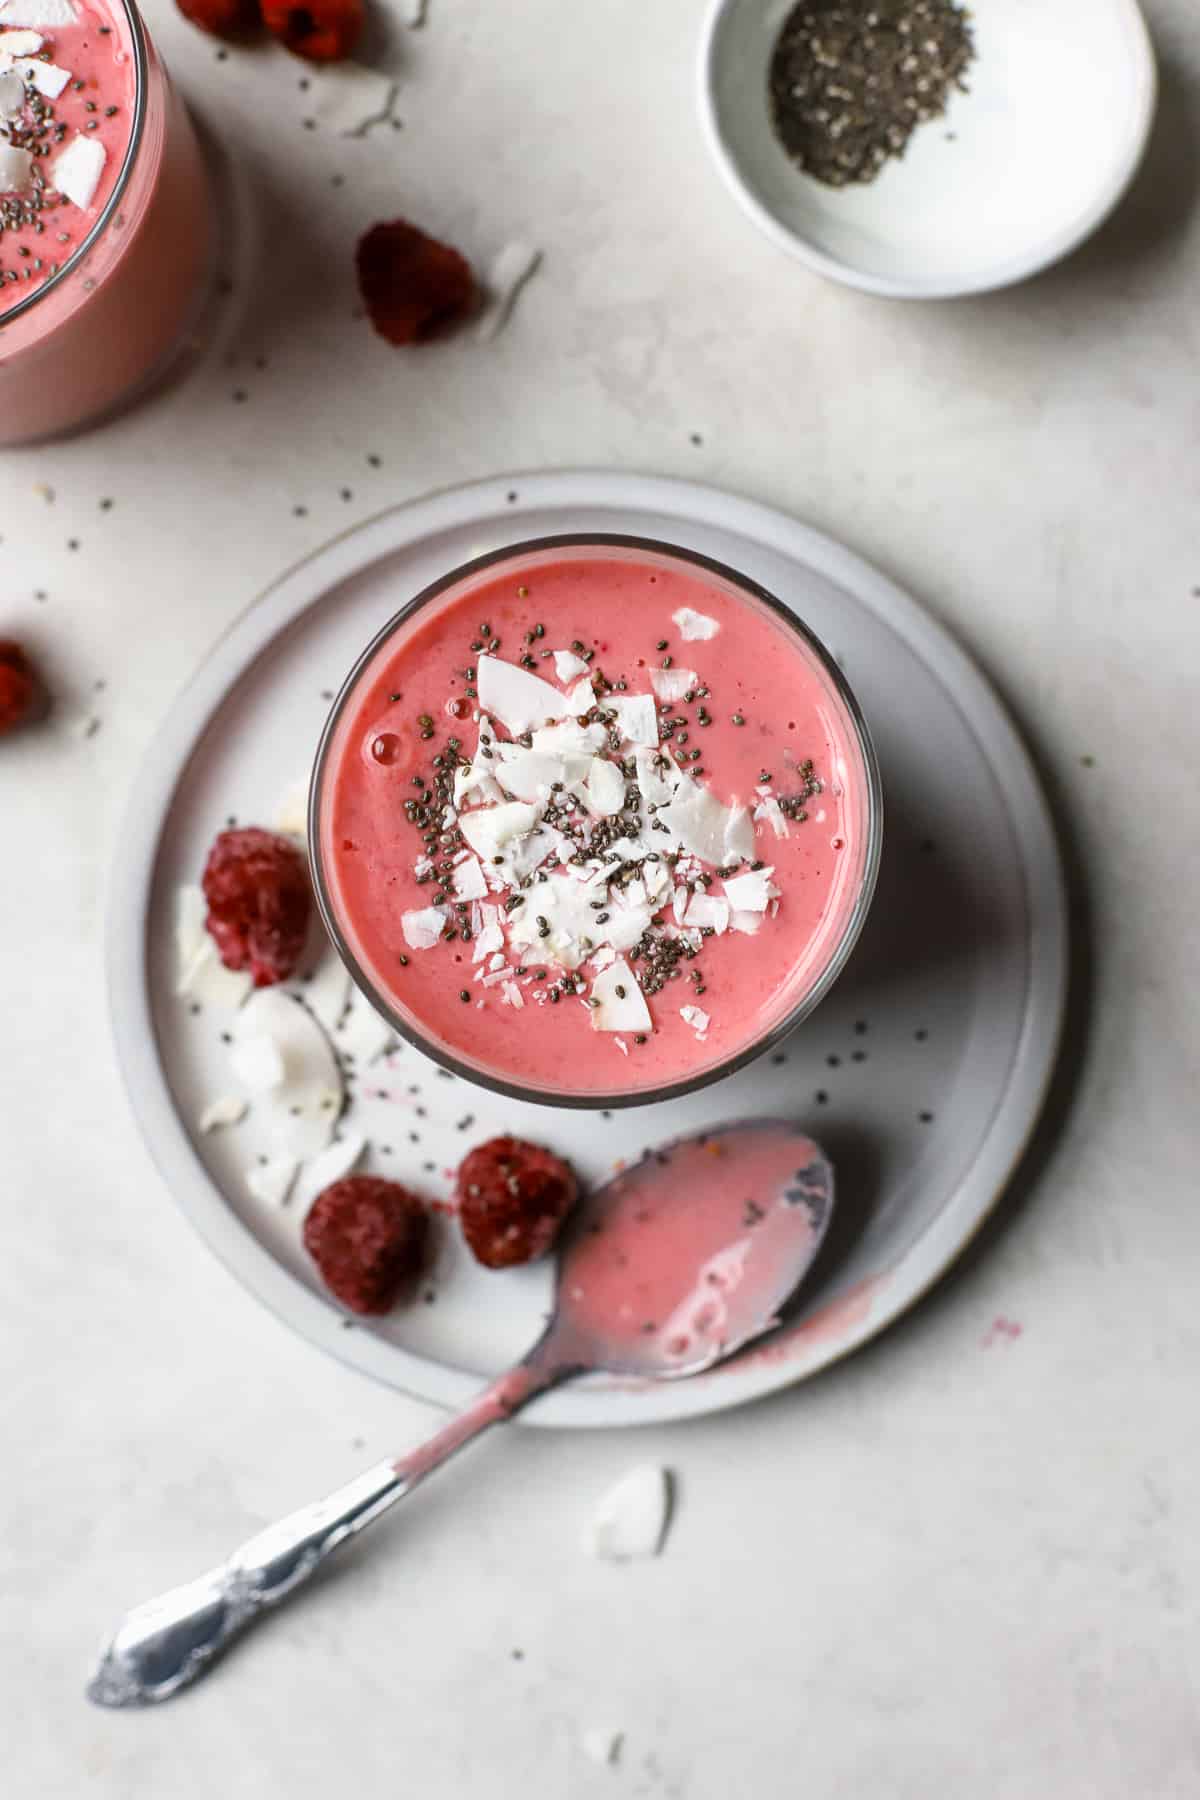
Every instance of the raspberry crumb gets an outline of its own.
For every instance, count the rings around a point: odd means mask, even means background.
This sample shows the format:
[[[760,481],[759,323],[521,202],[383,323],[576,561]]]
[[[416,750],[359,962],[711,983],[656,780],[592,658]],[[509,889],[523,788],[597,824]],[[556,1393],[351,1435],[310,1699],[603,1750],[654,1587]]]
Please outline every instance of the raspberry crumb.
[[[287,0],[262,0],[262,16],[268,31],[290,51],[311,62],[322,63],[342,60],[349,55],[361,35],[365,21],[365,0],[307,0],[298,6]]]
[[[546,1149],[511,1137],[498,1137],[472,1150],[459,1167],[457,1182],[458,1208],[465,1240],[476,1259],[487,1267],[500,1268],[526,1263],[548,1253],[577,1196],[577,1182],[569,1164]]]
[[[13,640],[0,640],[0,735],[6,734],[31,721],[40,708],[44,695],[38,675],[21,646]]]
[[[256,827],[221,831],[211,848],[201,882],[208,907],[206,924],[226,968],[251,971],[255,987],[271,986],[292,975],[303,952],[309,922],[310,896],[307,868],[302,854],[284,838]]]
[[[389,1310],[404,1287],[422,1268],[429,1221],[419,1200],[397,1182],[359,1174],[335,1182],[317,1197],[307,1215],[303,1229],[303,1241],[332,1295],[357,1314],[382,1314]]]
[[[457,250],[431,237],[402,219],[373,226],[358,242],[356,257],[358,283],[364,304],[375,331],[393,345],[407,345],[432,338],[466,317],[477,306],[478,290],[470,265]]]

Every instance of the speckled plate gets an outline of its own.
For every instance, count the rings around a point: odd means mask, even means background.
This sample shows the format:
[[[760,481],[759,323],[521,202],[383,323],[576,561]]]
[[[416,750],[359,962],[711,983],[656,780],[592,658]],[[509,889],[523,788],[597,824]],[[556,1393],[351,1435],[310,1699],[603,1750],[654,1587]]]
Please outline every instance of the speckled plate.
[[[544,1397],[528,1415],[538,1424],[601,1426],[675,1419],[730,1407],[810,1375],[874,1335],[919,1298],[948,1267],[997,1201],[1031,1134],[1052,1072],[1065,1000],[1066,930],[1061,868],[1047,810],[1028,757],[994,694],[961,650],[911,599],[852,553],[780,513],[696,484],[598,471],[520,475],[457,488],[399,507],[340,537],[281,577],[227,634],[173,708],[148,758],[124,827],[111,898],[109,963],[117,1045],[136,1115],[172,1195],[230,1269],[281,1318],[353,1367],[427,1400],[455,1405],[535,1339],[550,1289],[545,1267],[493,1275],[473,1265],[449,1222],[421,1300],[379,1324],[351,1323],[323,1293],[301,1248],[299,1209],[269,1209],[248,1197],[244,1174],[261,1149],[253,1120],[202,1138],[194,1127],[206,1101],[229,1088],[223,1018],[172,994],[172,901],[177,884],[195,880],[209,842],[228,816],[271,824],[286,789],[305,778],[331,696],[362,647],[403,600],[449,567],[518,539],[574,530],[628,532],[681,544],[739,568],[797,609],[841,660],[870,721],[885,778],[886,826],[882,872],[872,915],[840,984],[784,1046],[735,1076],[682,1101],[614,1113],[574,1114],[512,1102],[447,1076],[410,1046],[387,1053],[353,1083],[350,1123],[371,1141],[367,1165],[440,1198],[467,1146],[509,1129],[567,1152],[585,1177],[597,1179],[653,1141],[753,1113],[796,1115],[825,1143],[839,1170],[838,1226],[793,1315],[762,1345],[701,1379],[647,1387],[597,1378]]]

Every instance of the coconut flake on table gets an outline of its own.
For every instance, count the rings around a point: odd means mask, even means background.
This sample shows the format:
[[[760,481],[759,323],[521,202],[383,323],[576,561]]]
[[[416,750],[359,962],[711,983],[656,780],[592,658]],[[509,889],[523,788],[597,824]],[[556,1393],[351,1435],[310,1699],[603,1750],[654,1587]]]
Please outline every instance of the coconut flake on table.
[[[230,1063],[233,1074],[253,1093],[259,1095],[270,1093],[283,1087],[286,1072],[282,1050],[272,1038],[266,1035],[249,1037],[235,1043],[230,1055]]]
[[[64,198],[81,210],[86,210],[91,206],[101,179],[107,155],[104,145],[97,137],[78,134],[50,165],[51,184]]]
[[[281,1208],[286,1204],[300,1167],[299,1159],[287,1156],[281,1156],[274,1158],[268,1158],[253,1165],[246,1171],[246,1186],[252,1197],[262,1203]]]
[[[59,98],[71,80],[71,72],[54,64],[19,56],[15,61],[13,67],[27,85],[32,86],[40,95],[51,100]]]
[[[245,1117],[248,1110],[248,1103],[243,1097],[231,1095],[218,1096],[203,1109],[198,1122],[198,1129],[203,1134],[207,1134],[219,1128],[237,1124]]]
[[[646,1033],[651,1029],[652,1022],[645,998],[627,963],[617,960],[598,974],[593,982],[590,999],[600,1003],[589,1008],[592,1030],[615,1032]]]
[[[436,905],[425,908],[405,911],[401,914],[401,929],[406,943],[411,950],[426,950],[433,948],[440,939],[446,923],[446,913]]]
[[[360,1066],[365,1066],[382,1054],[392,1043],[394,1035],[391,1025],[374,1009],[364,995],[356,990],[352,996],[349,1010],[334,1040],[337,1050]]]
[[[392,121],[400,83],[388,74],[352,60],[342,62],[318,67],[312,71],[308,104],[315,118],[344,137],[365,138],[373,128]]]
[[[710,929],[717,934],[723,934],[728,928],[730,909],[729,901],[704,893],[693,893],[687,905],[682,924],[702,930]]]
[[[675,611],[671,616],[684,641],[707,641],[715,637],[720,629],[718,621],[691,608],[685,606]]]
[[[584,1754],[593,1762],[601,1766],[610,1766],[618,1761],[625,1734],[620,1730],[603,1727],[593,1727],[582,1731],[580,1741]]]
[[[202,1003],[233,1010],[242,1004],[253,986],[249,972],[228,970],[221,961],[214,941],[206,929],[207,905],[202,889],[198,885],[188,884],[177,889],[175,905],[176,994]]]
[[[29,151],[13,147],[0,140],[0,193],[25,193],[32,187],[32,156]]]
[[[627,1560],[657,1556],[663,1548],[671,1512],[672,1484],[669,1472],[659,1465],[646,1464],[633,1468],[601,1497],[583,1534],[583,1547],[590,1555],[607,1560]]]
[[[724,891],[731,908],[740,911],[761,913],[765,911],[770,901],[778,898],[781,892],[770,880],[774,867],[766,867],[760,870],[749,871],[725,880]]]
[[[685,694],[695,688],[699,683],[698,678],[694,671],[677,668],[650,670],[650,681],[655,693],[660,701],[669,705],[682,700]]]
[[[508,322],[519,294],[541,263],[542,253],[539,248],[519,240],[515,240],[502,247],[489,266],[484,284],[485,307],[476,328],[476,341],[488,342],[495,338]]]
[[[564,686],[588,674],[588,664],[579,656],[570,650],[555,650],[553,654],[557,680]]]
[[[53,30],[76,25],[80,21],[71,0],[0,0],[0,27],[6,28],[11,26]]]
[[[623,741],[634,746],[657,747],[659,740],[657,708],[653,697],[649,694],[604,696],[604,709],[615,713],[617,730]]]
[[[330,1039],[305,1007],[285,991],[275,987],[256,990],[234,1022],[235,1057],[242,1048],[261,1041],[272,1045],[283,1065],[283,1081],[261,1096],[261,1112],[279,1154],[302,1160],[318,1153],[330,1140],[344,1100],[344,1084]]]
[[[556,689],[539,677],[487,653],[477,657],[477,692],[481,710],[496,717],[514,737],[550,722],[564,718],[570,710],[567,699]]]
[[[681,1017],[694,1031],[698,1040],[703,1042],[710,1024],[710,1015],[700,1008],[692,1004],[685,1004],[679,1008]]]

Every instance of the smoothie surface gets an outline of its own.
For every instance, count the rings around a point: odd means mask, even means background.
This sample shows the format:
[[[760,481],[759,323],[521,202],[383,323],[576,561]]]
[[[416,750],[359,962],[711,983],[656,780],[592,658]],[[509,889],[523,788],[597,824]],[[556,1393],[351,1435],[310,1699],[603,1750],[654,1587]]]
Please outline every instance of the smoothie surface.
[[[10,0],[0,7],[0,318],[50,278],[85,242],[113,192],[130,142],[135,100],[135,66],[127,22],[121,10],[61,0]]]
[[[822,659],[773,609],[717,576],[666,556],[600,549],[502,564],[425,605],[387,637],[348,695],[326,756],[319,847],[332,908],[355,960],[410,1029],[482,1076],[573,1098],[642,1092],[685,1081],[730,1059],[786,1019],[837,953],[862,890],[870,806],[862,742]]]

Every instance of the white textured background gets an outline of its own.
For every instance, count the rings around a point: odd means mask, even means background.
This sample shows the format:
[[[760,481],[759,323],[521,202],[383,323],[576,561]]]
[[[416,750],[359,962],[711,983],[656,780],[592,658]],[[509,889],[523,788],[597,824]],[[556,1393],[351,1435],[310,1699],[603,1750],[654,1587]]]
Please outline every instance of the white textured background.
[[[5,1454],[0,1519],[0,1709],[5,1791],[16,1799],[259,1800],[356,1792],[477,1800],[623,1794],[694,1800],[874,1800],[1193,1800],[1200,1791],[1200,1188],[1197,1179],[1197,713],[1200,690],[1200,227],[1200,32],[1191,0],[1150,0],[1165,86],[1154,146],[1137,188],[1101,238],[1056,273],[990,301],[911,307],[867,300],[809,277],[753,234],[707,166],[691,101],[698,3],[432,0],[428,28],[400,43],[402,128],[349,143],[318,127],[298,63],[215,48],[154,0],[150,23],[249,196],[264,250],[256,276],[232,227],[222,341],[185,386],[69,445],[0,455],[0,628],[38,650],[63,701],[58,726],[0,747],[0,1347]],[[134,1134],[110,1053],[100,956],[103,885],[125,789],[174,693],[259,585],[337,528],[421,489],[505,468],[584,462],[698,475],[788,508],[879,561],[953,626],[999,682],[1033,739],[1075,850],[1094,986],[1078,1082],[1052,1151],[987,1254],[871,1350],[808,1387],[738,1415],[628,1438],[512,1432],[484,1445],[187,1699],[148,1716],[104,1716],[80,1699],[93,1642],[127,1604],[208,1564],[261,1523],[421,1432],[431,1415],[334,1366],[256,1309],[178,1218]],[[546,262],[499,342],[392,352],[355,317],[350,248],[364,225],[402,213],[447,236],[480,263],[518,233],[544,246]],[[599,1487],[647,1454],[679,1469],[682,1503],[667,1555],[654,1565],[614,1570],[579,1555],[577,1529]],[[626,1731],[619,1767],[598,1770],[579,1754],[579,1731],[599,1723]],[[87,742],[62,726],[75,705],[103,721]],[[1024,1329],[983,1348],[998,1313]]]

